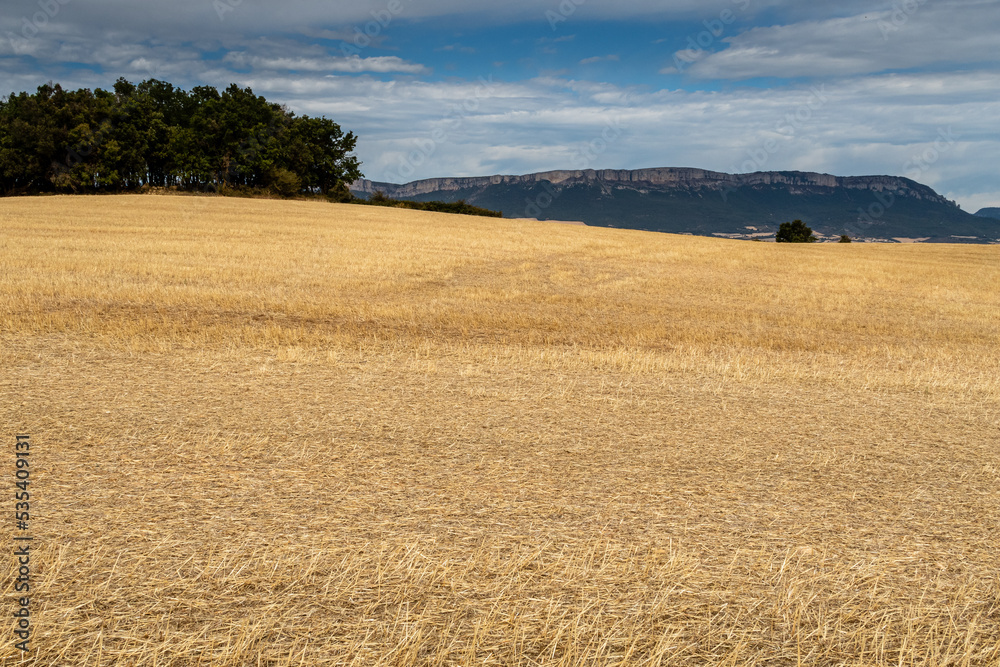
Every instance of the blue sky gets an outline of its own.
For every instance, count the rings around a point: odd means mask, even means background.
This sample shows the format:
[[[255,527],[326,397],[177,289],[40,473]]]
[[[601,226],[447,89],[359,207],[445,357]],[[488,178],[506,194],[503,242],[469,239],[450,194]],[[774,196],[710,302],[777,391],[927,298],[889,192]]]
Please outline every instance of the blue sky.
[[[300,113],[328,116],[359,136],[358,151],[367,178],[390,181],[579,168],[699,167],[721,171],[798,170],[850,175],[887,174],[906,176],[929,185],[973,211],[1000,201],[1000,0],[895,0],[888,2],[809,3],[789,0],[507,0],[501,4],[448,0],[376,0],[357,2],[302,0],[176,0],[170,3],[129,0],[5,0],[0,12],[0,94],[30,89],[50,80],[72,87],[109,88],[120,75],[135,81],[155,77],[185,87],[239,83]]]

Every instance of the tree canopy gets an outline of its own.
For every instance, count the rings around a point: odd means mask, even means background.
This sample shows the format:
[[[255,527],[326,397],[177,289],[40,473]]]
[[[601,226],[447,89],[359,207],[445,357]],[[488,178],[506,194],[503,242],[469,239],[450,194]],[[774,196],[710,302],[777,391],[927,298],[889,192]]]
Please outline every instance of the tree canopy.
[[[817,238],[813,234],[813,230],[800,220],[795,220],[792,222],[786,222],[781,224],[776,236],[777,243],[809,243],[816,242]]]
[[[222,92],[205,85],[186,91],[154,78],[136,85],[119,78],[112,91],[82,89],[69,92],[56,83],[40,86],[35,94],[15,93],[0,102],[0,195],[46,192],[127,192],[145,187],[269,189],[280,194],[345,192],[348,184],[362,177],[359,160],[351,154],[358,139],[328,118],[297,116],[285,108],[234,84]]]

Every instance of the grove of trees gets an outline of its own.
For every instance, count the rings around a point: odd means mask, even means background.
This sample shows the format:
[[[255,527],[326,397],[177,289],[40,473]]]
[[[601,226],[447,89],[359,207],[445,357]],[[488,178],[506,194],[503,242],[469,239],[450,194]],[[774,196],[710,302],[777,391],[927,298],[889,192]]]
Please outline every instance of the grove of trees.
[[[83,89],[71,91],[50,83],[39,87],[36,93],[15,93],[0,101],[0,196],[50,192],[80,193],[137,191],[149,187],[246,191],[267,191],[286,196],[312,192],[349,200],[347,185],[362,177],[359,160],[352,155],[357,139],[353,133],[344,133],[337,124],[327,118],[300,116],[234,84],[221,93],[211,86],[197,86],[189,92],[153,78],[136,85],[119,78],[112,91]]]

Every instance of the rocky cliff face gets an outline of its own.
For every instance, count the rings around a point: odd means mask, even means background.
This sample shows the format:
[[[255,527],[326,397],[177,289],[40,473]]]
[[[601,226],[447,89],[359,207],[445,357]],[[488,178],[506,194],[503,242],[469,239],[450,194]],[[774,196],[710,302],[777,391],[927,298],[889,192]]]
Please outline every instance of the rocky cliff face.
[[[827,174],[803,172],[759,172],[747,174],[730,174],[691,168],[655,168],[636,170],[599,170],[553,171],[518,176],[510,175],[497,175],[485,177],[425,179],[401,185],[361,180],[351,185],[353,191],[370,194],[379,189],[394,198],[408,198],[440,192],[444,193],[465,190],[475,191],[498,185],[532,185],[545,182],[563,188],[578,185],[597,185],[607,189],[628,189],[640,191],[667,191],[671,190],[692,191],[704,190],[715,191],[746,187],[784,187],[794,194],[798,192],[815,192],[828,189],[868,190],[878,192],[891,192],[895,195],[945,204],[952,204],[930,188],[905,178],[890,176],[839,177]]]
[[[502,212],[505,217],[581,221],[589,225],[689,234],[721,235],[733,238],[772,237],[782,222],[800,219],[821,235],[834,240],[845,234],[859,240],[921,239],[944,242],[1000,242],[1000,233],[995,220],[971,215],[930,188],[909,179],[891,176],[839,177],[827,174],[788,171],[729,174],[691,168],[663,168],[634,170],[563,170],[518,176],[498,175],[485,177],[428,179],[402,185],[364,181],[352,184],[352,191],[369,194],[379,190],[396,199],[454,202],[461,200],[473,205]]]

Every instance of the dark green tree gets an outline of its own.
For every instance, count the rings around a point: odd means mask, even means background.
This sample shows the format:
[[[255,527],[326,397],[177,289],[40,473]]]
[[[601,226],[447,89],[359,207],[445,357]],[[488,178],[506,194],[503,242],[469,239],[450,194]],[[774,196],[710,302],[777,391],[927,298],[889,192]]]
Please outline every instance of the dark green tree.
[[[838,243],[850,243],[852,242],[851,238],[847,235],[841,235],[839,240]]]
[[[349,184],[361,178],[360,162],[350,154],[354,149],[357,139],[353,133],[344,134],[339,126],[328,119],[305,117],[292,117],[288,145],[288,161],[290,169],[300,175],[306,187],[327,194],[337,188],[339,183]]]
[[[792,222],[786,222],[781,224],[775,240],[779,243],[809,243],[816,242],[817,238],[813,234],[813,230],[807,226],[800,220],[795,220]]]
[[[152,79],[136,84],[120,78],[111,91],[85,89],[66,92],[57,83],[40,86],[35,94],[19,93],[0,100],[0,195],[45,192],[124,192],[150,186],[206,190],[271,191],[287,197],[302,193],[325,194],[341,200],[350,199],[345,187],[362,176],[358,159],[352,155],[357,138],[326,118],[297,117],[291,111],[254,94],[251,89],[232,85],[221,93],[211,86],[200,86],[186,92],[166,82]]]
[[[64,150],[68,141],[68,128],[62,126],[64,119],[57,118],[55,96],[62,91],[60,87],[47,84],[39,87],[35,96],[24,93],[10,95],[6,100],[0,102],[0,190],[4,194],[22,194],[51,189],[52,185],[48,178],[54,168],[65,156]]]

